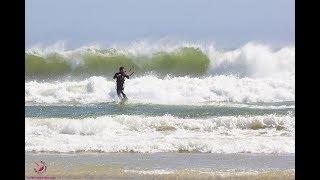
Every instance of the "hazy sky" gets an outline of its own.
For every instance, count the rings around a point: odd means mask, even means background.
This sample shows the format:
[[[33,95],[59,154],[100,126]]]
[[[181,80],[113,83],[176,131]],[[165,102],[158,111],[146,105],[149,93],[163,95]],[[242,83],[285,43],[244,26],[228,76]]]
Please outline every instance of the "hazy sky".
[[[288,0],[42,0],[41,0],[26,0],[26,46],[38,43],[48,44],[52,44],[60,40],[66,41],[68,46],[75,47],[92,43],[109,44],[116,42],[129,42],[146,39],[152,39],[157,40],[163,38],[190,41],[196,41],[215,42],[218,46],[225,47],[235,47],[250,41],[258,41],[276,46],[281,46],[289,44],[294,44],[295,25],[294,20],[294,0]]]

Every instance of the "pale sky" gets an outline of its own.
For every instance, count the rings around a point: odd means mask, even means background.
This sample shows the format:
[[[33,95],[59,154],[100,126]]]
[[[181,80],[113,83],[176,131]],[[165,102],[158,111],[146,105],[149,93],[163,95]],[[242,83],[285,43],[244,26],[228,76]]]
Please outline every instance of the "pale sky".
[[[65,41],[71,47],[77,47],[91,43],[110,44],[117,42],[131,42],[146,39],[152,39],[157,40],[162,38],[183,40],[184,41],[196,41],[215,42],[218,46],[225,47],[236,47],[251,41],[257,41],[270,44],[277,46],[291,45],[295,43],[294,0],[288,0],[42,0],[41,0],[26,0],[26,46],[40,43],[49,45],[61,40]]]

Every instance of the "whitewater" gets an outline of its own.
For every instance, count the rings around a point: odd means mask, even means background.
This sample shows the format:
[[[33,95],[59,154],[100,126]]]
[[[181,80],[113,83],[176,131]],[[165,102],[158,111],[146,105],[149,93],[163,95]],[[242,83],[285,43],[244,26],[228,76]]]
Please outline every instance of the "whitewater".
[[[269,47],[264,45],[249,43],[238,49],[228,51],[215,49],[211,44],[207,46],[184,44],[172,46],[164,45],[150,45],[142,43],[118,49],[114,48],[103,51],[101,48],[89,46],[67,51],[64,46],[60,44],[44,48],[34,47],[26,51],[26,103],[66,103],[70,102],[83,103],[110,102],[117,100],[114,91],[114,82],[111,78],[119,66],[133,67],[137,75],[126,82],[126,91],[132,102],[170,104],[185,104],[209,102],[271,102],[294,101],[295,83],[295,57],[294,47],[285,47],[278,50],[273,50]]]
[[[240,47],[231,49],[218,49],[214,44],[188,43],[153,43],[141,41],[125,45],[114,44],[108,47],[93,45],[70,49],[66,48],[64,43],[59,43],[49,46],[32,46],[25,51],[26,75],[25,82],[26,128],[25,150],[39,152],[140,152],[144,153],[165,152],[231,153],[294,153],[295,129],[295,49],[294,45],[278,48],[273,48],[265,44],[250,42]],[[130,100],[123,106],[119,106],[115,88],[115,81],[111,78],[120,66],[135,70],[135,75],[126,80],[124,90]]]

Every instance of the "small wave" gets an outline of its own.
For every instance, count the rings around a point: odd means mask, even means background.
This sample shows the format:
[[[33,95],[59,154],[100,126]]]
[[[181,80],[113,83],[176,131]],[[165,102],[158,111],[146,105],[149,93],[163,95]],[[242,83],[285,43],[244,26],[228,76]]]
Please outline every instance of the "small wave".
[[[103,152],[187,152],[234,153],[241,152],[264,153],[294,153],[294,130],[295,126],[294,117],[288,116],[277,116],[273,115],[263,116],[254,116],[246,117],[242,116],[234,117],[236,116],[217,117],[206,119],[183,119],[168,115],[156,117],[142,116],[116,115],[118,116],[105,116],[94,118],[75,119],[61,118],[26,118],[26,151],[43,151],[66,152],[86,151]],[[288,133],[284,137],[283,133]]]
[[[221,178],[226,178],[228,179],[232,177],[235,178],[250,178],[248,177],[254,178],[261,177],[270,178],[279,176],[279,177],[283,176],[285,177],[290,176],[294,176],[295,169],[283,170],[267,170],[255,171],[251,170],[243,171],[238,170],[212,171],[196,170],[190,169],[178,170],[174,170],[158,169],[156,170],[124,170],[125,172],[130,173],[148,175],[181,175],[179,176],[185,175],[186,177],[191,176],[189,177],[200,175],[208,175],[208,177],[212,177],[212,176],[220,179]]]

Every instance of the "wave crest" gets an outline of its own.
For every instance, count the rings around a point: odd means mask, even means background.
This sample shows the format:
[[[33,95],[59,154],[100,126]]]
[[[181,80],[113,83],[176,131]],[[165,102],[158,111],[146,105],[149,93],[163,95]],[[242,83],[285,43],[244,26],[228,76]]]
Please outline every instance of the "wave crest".
[[[111,76],[121,66],[135,69],[136,75],[143,75],[151,73],[161,76],[169,74],[173,76],[182,76],[225,75],[234,75],[242,77],[264,77],[277,75],[278,77],[294,75],[295,57],[295,48],[291,46],[285,47],[278,50],[274,50],[268,46],[251,42],[237,49],[231,50],[216,49],[213,45],[193,44],[182,43],[174,45],[160,44],[155,44],[144,42],[140,42],[127,46],[112,46],[108,48],[102,48],[98,46],[85,46],[72,50],[68,50],[62,45],[54,45],[51,47],[33,47],[27,50],[25,54],[26,74],[27,79],[55,78],[65,76],[69,77],[86,78],[92,76]]]

